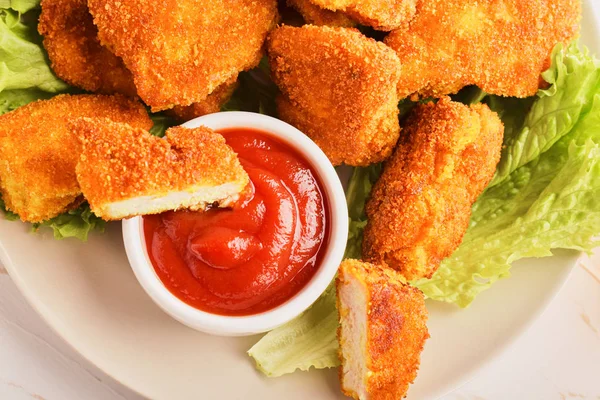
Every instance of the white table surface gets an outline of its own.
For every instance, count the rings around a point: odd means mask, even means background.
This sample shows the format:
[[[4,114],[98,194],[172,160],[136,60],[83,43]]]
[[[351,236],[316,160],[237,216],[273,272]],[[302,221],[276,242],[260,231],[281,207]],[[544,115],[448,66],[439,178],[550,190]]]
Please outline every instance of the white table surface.
[[[473,380],[444,397],[444,400],[518,399],[541,400],[591,399],[600,400],[600,248],[591,257],[581,256],[568,281],[543,315],[535,323],[506,353],[477,375]],[[141,399],[141,397],[122,386],[96,369],[76,353],[46,325],[26,302],[4,269],[0,265],[0,400],[90,400]]]

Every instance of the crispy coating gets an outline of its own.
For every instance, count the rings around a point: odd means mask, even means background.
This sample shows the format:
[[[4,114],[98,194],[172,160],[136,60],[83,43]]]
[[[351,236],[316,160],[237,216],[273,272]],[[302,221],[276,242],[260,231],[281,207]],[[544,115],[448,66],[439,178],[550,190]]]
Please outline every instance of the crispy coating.
[[[165,1],[143,0],[120,1],[114,0],[89,0],[88,5],[98,28],[100,41],[122,59],[133,75],[138,94],[154,111],[171,108],[175,105],[186,106],[203,100],[220,85],[235,78],[239,72],[257,66],[261,58],[263,43],[269,31],[277,22],[277,2],[273,0],[215,0],[209,1],[187,0],[182,1],[170,0]]]
[[[367,165],[384,160],[391,154],[400,132],[397,103],[396,86],[399,76],[400,65],[393,51],[382,44],[366,37],[355,29],[306,25],[300,28],[284,26],[273,31],[268,42],[268,50],[273,79],[282,92],[277,101],[280,118],[296,127],[310,137],[325,153],[334,165],[345,163],[352,166]]]
[[[97,35],[97,29],[89,12],[86,0],[43,0],[41,4],[42,10],[39,20],[38,29],[40,33],[44,37],[43,44],[48,54],[53,70],[58,77],[70,84],[89,91],[109,94],[119,93],[132,97],[136,96],[136,91],[132,76],[125,66],[122,60],[100,44]]]
[[[176,106],[172,109],[167,111],[168,114],[180,121],[185,122],[198,117],[209,114],[219,112],[223,106],[227,103],[239,85],[237,80],[232,80],[234,81],[224,83],[212,92],[205,100],[186,106]]]
[[[165,139],[153,136],[146,130],[105,119],[82,118],[72,123],[72,130],[82,143],[83,149],[77,167],[77,178],[83,193],[94,213],[104,219],[109,220],[182,208],[201,209],[207,206],[206,198],[202,203],[185,205],[179,201],[182,197],[176,197],[174,202],[167,198],[170,193],[186,193],[198,188],[209,189],[229,184],[235,186],[233,191],[238,194],[250,182],[235,153],[226,143],[221,135],[205,127],[191,129],[176,127],[167,130]],[[125,215],[116,215],[111,205],[128,200],[134,205]],[[232,195],[229,191],[225,197],[216,197],[207,203],[223,201]],[[167,200],[151,204],[151,200],[162,198]]]
[[[315,5],[328,10],[342,12],[364,25],[370,26],[378,30],[386,31],[390,31],[401,27],[407,23],[414,17],[415,13],[417,0],[309,0]]]
[[[468,225],[471,212],[471,206],[492,178],[500,156],[504,128],[498,116],[485,105],[480,104],[469,107],[444,97],[437,104],[431,103],[419,106],[406,123],[404,133],[393,155],[386,164],[382,175],[375,185],[366,207],[368,222],[364,232],[363,254],[367,260],[386,264],[399,271],[409,280],[431,277],[443,259],[451,255],[461,242]]]
[[[403,67],[398,87],[400,99],[416,93],[421,97],[438,97],[456,92],[466,85],[476,85],[488,93],[505,96],[525,97],[535,95],[541,83],[540,73],[550,67],[550,54],[556,44],[568,42],[578,35],[581,10],[580,0],[477,0],[473,1],[455,0],[428,0],[418,2],[416,17],[409,23],[392,32],[385,40],[386,44],[396,50]]]
[[[341,264],[337,280],[338,306],[341,325],[338,331],[341,363],[340,376],[341,387],[344,394],[355,398],[378,400],[396,400],[405,396],[409,386],[416,377],[420,362],[420,355],[429,336],[426,324],[428,316],[423,293],[419,290],[406,284],[398,274],[387,268],[355,260],[347,259]],[[357,320],[351,316],[361,310],[366,312],[366,323],[362,333]],[[360,353],[365,359],[366,370],[357,371],[356,366],[360,364],[351,358]],[[358,373],[360,384],[356,385],[351,376]],[[359,304],[360,299],[364,299],[366,304]],[[361,296],[357,291],[363,292],[366,296]],[[358,351],[352,348],[358,346]]]
[[[357,24],[342,12],[327,10],[316,5],[310,0],[287,0],[287,5],[297,10],[302,16],[306,23],[318,26],[328,26],[351,27],[355,26]]]
[[[102,117],[130,124],[140,128],[149,129],[153,125],[144,108],[140,103],[120,96],[86,95],[60,95],[48,100],[37,101],[21,107],[0,117],[0,191],[8,209],[18,214],[23,221],[32,222],[40,222],[56,216],[66,211],[81,194],[76,178],[75,169],[79,156],[79,142],[71,134],[68,128],[69,120],[82,117]]]

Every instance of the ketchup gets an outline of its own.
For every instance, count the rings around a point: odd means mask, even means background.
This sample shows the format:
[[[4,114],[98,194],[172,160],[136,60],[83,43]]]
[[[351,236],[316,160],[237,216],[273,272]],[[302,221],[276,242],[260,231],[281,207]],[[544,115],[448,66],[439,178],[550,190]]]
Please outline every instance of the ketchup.
[[[143,217],[145,238],[150,259],[160,279],[170,292],[189,305],[207,312],[224,315],[251,315],[269,310],[285,302],[299,292],[313,276],[318,269],[328,238],[329,225],[325,194],[316,174],[306,159],[292,148],[263,132],[247,129],[231,129],[220,132],[239,157],[240,161],[250,178],[251,183],[236,205],[229,209],[212,208],[204,212],[178,211]]]

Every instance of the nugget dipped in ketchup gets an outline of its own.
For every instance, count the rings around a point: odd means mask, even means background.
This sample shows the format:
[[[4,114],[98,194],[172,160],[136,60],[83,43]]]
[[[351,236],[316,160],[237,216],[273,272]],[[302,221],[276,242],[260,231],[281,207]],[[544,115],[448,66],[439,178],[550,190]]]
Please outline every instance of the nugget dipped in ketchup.
[[[310,281],[318,268],[328,239],[329,219],[324,190],[318,177],[307,160],[293,148],[266,133],[250,129],[238,128],[218,131],[237,154],[241,164],[251,180],[237,203],[227,209],[212,208],[203,212],[180,211],[144,216],[144,234],[149,257],[159,278],[171,293],[193,307],[213,314],[239,316],[256,314],[275,308],[293,297]]]
[[[80,118],[72,124],[72,132],[80,139],[82,151],[76,170],[78,183],[93,212],[104,220],[117,220],[139,215],[154,214],[170,210],[184,209],[203,210],[212,205],[226,207],[235,203],[248,185],[249,179],[233,150],[226,143],[222,136],[205,126],[192,129],[181,127],[168,128],[164,139],[151,135],[148,131],[106,119]]]

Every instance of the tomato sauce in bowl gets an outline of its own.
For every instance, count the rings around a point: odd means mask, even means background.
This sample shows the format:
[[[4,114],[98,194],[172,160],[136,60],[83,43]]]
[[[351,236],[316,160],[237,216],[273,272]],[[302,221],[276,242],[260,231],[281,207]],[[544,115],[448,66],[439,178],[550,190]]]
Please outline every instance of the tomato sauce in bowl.
[[[143,217],[143,228],[148,254],[157,275],[171,293],[190,306],[209,313],[232,316],[243,316],[257,314],[277,307],[293,297],[310,281],[318,269],[329,238],[329,218],[328,201],[318,176],[307,160],[293,148],[267,133],[252,129],[234,128],[219,131],[237,154],[252,183],[238,201],[231,209],[212,208],[204,212],[178,211]]]

